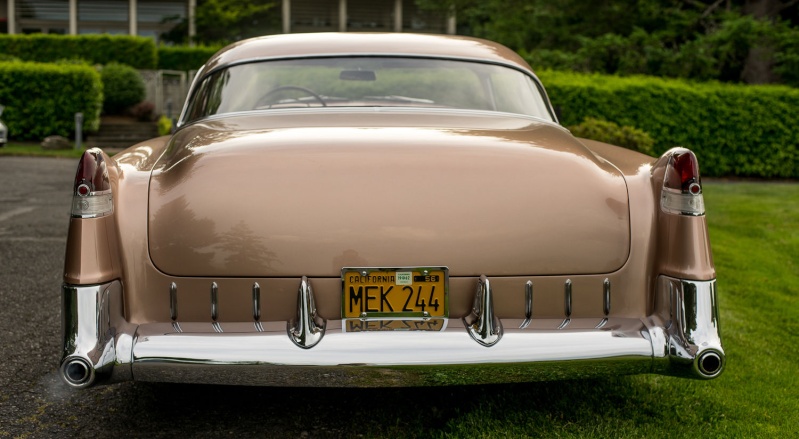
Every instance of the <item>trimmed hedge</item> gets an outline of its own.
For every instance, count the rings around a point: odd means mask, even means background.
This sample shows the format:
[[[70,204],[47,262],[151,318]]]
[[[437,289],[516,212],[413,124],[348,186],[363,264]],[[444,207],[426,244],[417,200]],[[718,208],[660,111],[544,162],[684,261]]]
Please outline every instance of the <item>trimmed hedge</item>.
[[[561,108],[561,123],[566,126],[578,124],[590,117],[606,120],[624,126],[632,126],[645,131],[655,139],[655,152],[659,155],[675,145],[692,149],[699,157],[702,176],[729,176],[799,178],[799,89],[781,86],[756,86],[703,83],[638,76],[628,77],[548,71],[539,73],[554,106]]]
[[[74,131],[74,114],[81,111],[84,116],[83,131],[96,131],[99,127],[99,115],[103,100],[102,87],[99,73],[92,67],[83,65],[63,64],[45,64],[25,62],[0,63],[0,104],[6,106],[2,118],[8,127],[9,138],[16,140],[40,140],[49,135],[61,135],[70,138]]]
[[[116,63],[111,63],[104,66],[100,73],[104,95],[103,110],[105,114],[113,115],[122,114],[127,110],[144,100],[146,96],[146,88],[145,83],[140,73],[135,69],[127,65]]]
[[[118,35],[114,36],[108,35],[54,35],[44,34],[16,35],[0,34],[0,53],[17,57],[24,61],[47,62],[53,62],[60,59],[82,59],[94,64],[106,64],[114,62],[126,64],[139,69],[154,69],[157,65],[157,55],[155,43],[152,39],[144,37]]]
[[[172,47],[158,47],[158,69],[186,71],[197,70],[214,54],[222,47],[207,47],[203,46],[197,47],[176,46]]]
[[[654,148],[654,141],[649,134],[642,130],[629,126],[620,126],[612,122],[589,117],[579,124],[574,126],[567,126],[574,136],[598,141],[622,147],[643,153],[651,156],[655,155]]]

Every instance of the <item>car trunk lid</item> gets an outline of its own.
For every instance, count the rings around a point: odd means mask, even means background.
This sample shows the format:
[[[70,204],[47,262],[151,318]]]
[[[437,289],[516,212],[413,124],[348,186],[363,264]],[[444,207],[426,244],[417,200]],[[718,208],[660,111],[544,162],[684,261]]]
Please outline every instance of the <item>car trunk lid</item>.
[[[191,125],[180,131],[152,173],[149,200],[149,249],[153,264],[165,273],[182,276],[339,276],[342,267],[449,266],[451,276],[588,274],[614,272],[627,261],[630,243],[629,214],[626,185],[618,170],[592,153],[559,126],[520,118],[514,122],[497,118],[437,120],[437,127],[428,118],[404,116],[400,125],[391,118],[364,113],[357,128],[343,126],[350,119],[333,117],[299,125],[245,118]]]

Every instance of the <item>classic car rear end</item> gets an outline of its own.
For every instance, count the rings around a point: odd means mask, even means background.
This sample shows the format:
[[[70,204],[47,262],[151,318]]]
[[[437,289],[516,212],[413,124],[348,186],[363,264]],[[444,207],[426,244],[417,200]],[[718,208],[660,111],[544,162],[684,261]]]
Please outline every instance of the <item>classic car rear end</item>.
[[[675,147],[658,160],[613,146],[575,138],[557,124],[542,88],[522,60],[500,45],[468,38],[381,34],[268,37],[239,43],[219,53],[199,72],[176,134],[136,145],[111,159],[97,149],[84,154],[76,179],[65,271],[63,377],[75,387],[126,380],[297,386],[403,386],[526,381],[651,372],[712,379],[723,370],[725,358],[718,329],[715,284],[696,159],[690,151]]]

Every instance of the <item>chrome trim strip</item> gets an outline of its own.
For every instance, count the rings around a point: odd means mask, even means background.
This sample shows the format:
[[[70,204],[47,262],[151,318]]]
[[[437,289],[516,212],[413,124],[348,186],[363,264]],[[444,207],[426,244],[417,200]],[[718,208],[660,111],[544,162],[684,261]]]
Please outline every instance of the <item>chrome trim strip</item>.
[[[603,312],[606,317],[609,315],[611,307],[611,284],[610,279],[606,278],[603,283]]]
[[[199,123],[225,119],[231,117],[249,117],[256,116],[261,117],[312,114],[343,114],[348,113],[353,115],[379,113],[402,113],[444,115],[482,116],[491,118],[504,117],[517,118],[542,123],[557,129],[570,133],[568,129],[556,122],[536,116],[517,113],[487,110],[421,107],[305,107],[301,108],[289,108],[265,110],[243,110],[206,116],[186,124],[185,126],[190,126]]]
[[[112,190],[110,189],[106,189],[108,190],[100,191],[91,191],[86,195],[81,195],[77,193],[73,195],[78,196],[82,198],[93,196],[99,196],[112,194]],[[87,184],[83,184],[81,186],[85,185]]]
[[[571,279],[566,279],[564,286],[564,310],[565,318],[557,329],[559,330],[563,329],[568,326],[571,320],[570,318],[572,311],[572,283]]]
[[[172,282],[169,289],[170,299],[170,317],[173,322],[177,320],[177,286],[175,282]]]
[[[706,215],[705,203],[701,192],[696,194],[688,193],[684,193],[680,191],[664,187],[661,191],[660,202],[662,211],[669,214],[700,217]]]
[[[215,322],[218,317],[218,286],[216,282],[212,282],[211,289],[211,319]]]
[[[564,307],[565,315],[567,319],[571,316],[572,312],[572,282],[570,279],[566,279],[564,287]]]
[[[532,309],[533,305],[532,301],[533,297],[533,281],[528,280],[525,285],[525,320],[521,324],[519,328],[522,329],[526,328],[531,323],[532,319]]]
[[[321,341],[325,334],[326,326],[326,321],[317,315],[312,288],[307,277],[303,275],[298,292],[298,299],[297,314],[296,318],[287,324],[287,333],[292,342],[297,346],[304,349],[309,349],[314,347]]]
[[[252,286],[253,306],[253,318],[257,323],[260,319],[260,285],[256,282]]]
[[[471,314],[463,319],[464,324],[470,336],[481,345],[487,347],[493,346],[500,341],[503,335],[503,328],[501,322],[495,315],[493,305],[493,298],[489,280],[485,275],[481,275],[478,281],[474,302]]]
[[[111,189],[103,191],[91,192],[87,195],[83,196],[73,193],[70,213],[71,218],[89,219],[105,217],[114,213],[114,198]],[[105,202],[107,203],[107,209],[97,213],[76,213],[76,209],[82,211],[88,210],[93,207],[97,209],[97,205]]]
[[[483,58],[460,56],[451,56],[443,54],[422,54],[409,52],[405,53],[401,52],[327,52],[323,53],[311,53],[299,55],[260,56],[241,59],[224,64],[220,64],[204,73],[200,81],[218,71],[239,65],[272,61],[315,59],[338,58],[392,58],[425,59],[450,61],[473,62],[483,64],[494,65],[506,67],[513,69],[532,77],[538,80],[531,70],[526,70],[519,65],[514,63],[506,62],[502,59],[490,60]]]
[[[520,382],[606,375],[648,373],[652,370],[652,346],[644,325],[637,319],[616,319],[604,330],[587,329],[556,332],[549,330],[517,329],[521,319],[502,321],[507,327],[501,342],[488,349],[472,341],[461,319],[450,319],[448,327],[442,331],[345,332],[328,329],[323,343],[310,350],[301,350],[286,342],[283,327],[278,322],[264,323],[265,332],[211,334],[205,333],[170,334],[164,324],[151,324],[140,326],[134,353],[134,372],[136,380],[147,381],[317,387],[454,385],[468,383]],[[340,326],[342,321],[330,321],[331,329]],[[579,321],[582,327],[591,322]]]

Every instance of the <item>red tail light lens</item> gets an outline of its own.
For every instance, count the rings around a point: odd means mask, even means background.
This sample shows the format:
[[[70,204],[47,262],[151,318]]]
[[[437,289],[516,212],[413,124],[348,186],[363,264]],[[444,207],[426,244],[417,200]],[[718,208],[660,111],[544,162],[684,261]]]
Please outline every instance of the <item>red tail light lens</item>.
[[[663,185],[672,189],[680,190],[686,193],[697,194],[701,192],[701,184],[700,180],[698,162],[695,155],[691,151],[686,150],[679,152],[672,155]]]
[[[91,218],[104,216],[113,212],[113,200],[108,170],[101,149],[93,148],[86,151],[80,159],[73,189],[73,199],[71,213],[74,218]]]
[[[668,160],[665,170],[663,188],[661,195],[661,209],[668,213],[698,216],[705,213],[701,182],[697,158],[692,151],[682,148],[675,148],[664,154],[663,158]]]

